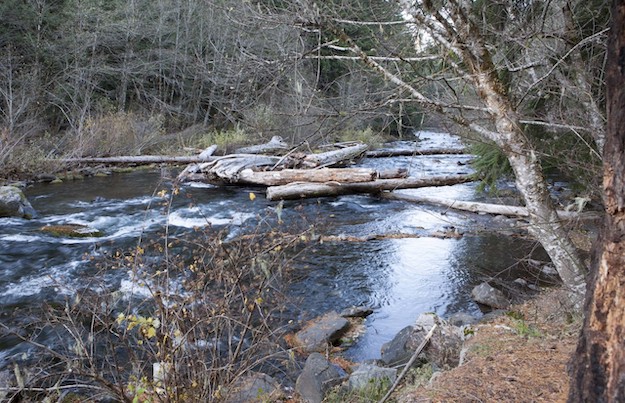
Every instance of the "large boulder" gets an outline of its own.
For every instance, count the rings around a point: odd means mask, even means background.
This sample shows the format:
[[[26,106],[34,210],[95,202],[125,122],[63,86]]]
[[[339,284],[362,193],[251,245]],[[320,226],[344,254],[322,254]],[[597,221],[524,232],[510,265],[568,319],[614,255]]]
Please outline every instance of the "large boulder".
[[[331,388],[341,383],[347,376],[345,372],[339,367],[331,363],[321,353],[312,353],[307,359],[303,370],[296,382],[295,390],[299,395],[302,402],[309,403],[321,403],[327,391]]]
[[[427,362],[432,364],[436,369],[448,369],[458,366],[463,337],[463,332],[461,328],[453,326],[434,314],[421,314],[413,326],[409,326],[403,329],[390,342],[383,344],[381,352],[381,361],[388,367],[406,364],[432,328],[436,324],[437,326],[432,335],[415,364]]]
[[[335,312],[331,312],[310,322],[300,331],[296,333],[294,339],[296,346],[307,352],[325,352],[329,344],[339,339],[349,327],[349,321]]]
[[[0,217],[16,217],[29,219],[36,217],[36,212],[21,190],[14,186],[0,186]]]
[[[407,326],[398,333],[395,336],[392,340],[382,345],[381,350],[381,360],[386,366],[393,367],[405,364],[412,357],[413,352],[409,350],[408,345],[411,336],[414,330],[414,326]]]
[[[472,297],[475,301],[479,303],[493,308],[500,309],[505,309],[509,307],[510,303],[503,293],[499,290],[496,289],[486,282],[484,282],[477,286],[472,290]]]

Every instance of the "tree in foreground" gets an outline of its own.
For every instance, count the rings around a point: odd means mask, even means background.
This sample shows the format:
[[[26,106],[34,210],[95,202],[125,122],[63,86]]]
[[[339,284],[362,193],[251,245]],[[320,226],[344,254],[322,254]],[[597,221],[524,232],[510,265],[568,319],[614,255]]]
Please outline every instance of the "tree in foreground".
[[[605,210],[604,230],[597,248],[587,292],[585,310],[586,316],[573,364],[573,375],[569,401],[574,402],[614,402],[625,401],[625,228],[625,38],[625,0],[614,0],[612,11],[612,25],[608,45],[608,54],[606,71],[607,91],[607,114],[608,120],[604,153],[604,177],[603,181]]]
[[[564,121],[551,119],[558,111],[548,108],[551,90],[565,95],[584,84],[588,90],[586,100],[580,95],[579,111],[593,116],[594,120],[601,121],[602,117],[593,107],[601,101],[592,97],[594,91],[586,71],[561,68],[572,58],[586,60],[593,51],[584,44],[600,39],[602,31],[592,33],[582,32],[579,40],[569,28],[580,22],[578,2],[529,2],[523,6],[514,1],[480,2],[453,0],[441,3],[426,0],[397,2],[402,21],[360,21],[333,15],[333,10],[311,1],[298,2],[310,24],[333,34],[332,48],[348,49],[367,66],[398,88],[397,102],[413,102],[454,123],[455,129],[470,132],[481,141],[498,148],[506,157],[515,176],[516,184],[530,214],[530,232],[545,248],[564,283],[581,300],[585,284],[586,269],[558,216],[549,192],[542,165],[545,154],[530,134],[537,127],[548,127],[552,130],[577,130]],[[405,26],[404,35],[412,38],[413,46],[394,49],[381,39],[376,49],[368,49],[368,43],[350,35],[349,26],[376,26],[383,36],[389,25],[403,22]],[[596,138],[585,137],[586,144],[602,144],[602,133],[594,132]],[[572,100],[561,98],[559,102],[566,103],[572,108]],[[559,88],[559,83],[579,83]],[[592,145],[591,150],[599,157],[599,152]],[[550,54],[557,50],[565,55]],[[564,135],[564,131],[552,136]]]

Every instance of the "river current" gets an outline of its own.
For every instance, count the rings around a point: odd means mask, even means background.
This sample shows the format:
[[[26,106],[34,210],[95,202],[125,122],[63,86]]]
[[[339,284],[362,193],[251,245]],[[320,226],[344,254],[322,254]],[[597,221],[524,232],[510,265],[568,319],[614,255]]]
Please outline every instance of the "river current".
[[[544,259],[544,253],[529,241],[503,235],[500,228],[514,224],[508,220],[493,222],[491,218],[432,206],[385,200],[367,194],[284,202],[283,221],[305,220],[319,223],[324,235],[342,234],[359,236],[400,232],[422,234],[420,238],[388,239],[365,242],[324,243],[308,249],[295,260],[296,281],[289,286],[287,296],[303,308],[293,313],[293,320],[306,320],[331,310],[364,305],[375,310],[365,323],[366,331],[346,353],[351,359],[360,360],[380,357],[380,346],[424,312],[435,312],[445,317],[461,311],[479,317],[483,313],[470,296],[472,287],[495,276],[509,280],[532,274],[514,268],[519,260],[528,257]],[[209,226],[227,231],[232,238],[255,226],[266,216],[275,213],[277,203],[266,201],[258,189],[237,187],[220,188],[198,183],[184,185],[166,215],[157,192],[168,186],[159,172],[140,171],[57,184],[37,184],[24,191],[40,216],[32,220],[0,218],[0,321],[14,326],[20,322],[20,312],[35,312],[46,303],[60,301],[92,283],[94,276],[101,276],[98,287],[124,294],[141,293],[129,271],[118,270],[101,274],[92,263],[112,250],[128,248],[168,227],[171,236],[184,236],[195,228]],[[380,168],[407,168],[412,176],[469,174],[468,155],[435,155],[368,159],[361,166]],[[54,237],[39,231],[46,224],[84,224],[102,231],[104,237],[75,239]],[[451,186],[405,190],[400,192],[467,200],[479,198],[474,183]],[[461,147],[460,140],[446,133],[418,132],[420,148]],[[0,368],[24,348],[14,340],[0,341]],[[458,239],[442,239],[426,236],[435,231],[457,231],[465,235]],[[412,142],[397,142],[393,147],[410,147]],[[249,197],[252,192],[258,196],[253,200]]]

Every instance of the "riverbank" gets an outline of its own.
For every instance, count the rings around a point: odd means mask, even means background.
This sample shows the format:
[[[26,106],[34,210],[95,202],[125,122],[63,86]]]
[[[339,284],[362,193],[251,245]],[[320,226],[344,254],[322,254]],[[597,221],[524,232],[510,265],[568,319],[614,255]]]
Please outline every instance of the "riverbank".
[[[537,297],[522,304],[513,306],[507,313],[470,328],[473,333],[464,346],[462,364],[449,371],[437,373],[424,386],[410,378],[394,396],[398,402],[466,402],[471,401],[492,402],[515,401],[550,402],[566,402],[569,384],[568,364],[573,354],[582,320],[580,312],[573,310],[567,303],[566,291],[558,287],[541,293]]]

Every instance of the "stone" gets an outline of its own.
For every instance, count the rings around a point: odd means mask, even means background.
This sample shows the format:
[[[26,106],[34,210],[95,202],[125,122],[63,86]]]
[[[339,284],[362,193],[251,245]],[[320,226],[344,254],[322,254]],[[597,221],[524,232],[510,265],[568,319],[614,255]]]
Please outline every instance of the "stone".
[[[501,309],[505,309],[509,307],[509,301],[500,290],[495,289],[486,282],[485,282],[475,287],[472,291],[472,298],[477,302],[484,305],[494,308]]]
[[[350,318],[359,317],[363,318],[368,316],[372,314],[374,310],[370,308],[365,306],[359,306],[357,307],[352,307],[344,309],[340,314],[341,317]]]
[[[426,345],[422,353],[426,362],[430,363],[434,370],[455,368],[459,365],[461,348],[462,350],[464,330],[459,327],[453,326],[441,318],[434,314],[421,314],[414,325],[414,330],[407,345],[411,352],[415,351],[435,324],[437,325],[430,340]]]
[[[224,402],[231,403],[264,402],[281,400],[282,392],[279,384],[275,379],[268,375],[261,373],[252,373],[236,380],[231,387],[228,388],[228,395]]]
[[[30,219],[36,217],[36,212],[21,190],[14,186],[0,186],[0,217],[14,217]]]
[[[301,348],[304,352],[321,352],[326,351],[328,345],[337,340],[345,333],[349,326],[349,321],[339,315],[335,312],[331,312],[308,323],[306,327],[295,334],[295,342],[296,346]]]
[[[498,309],[497,309],[483,315],[480,319],[480,323],[487,323],[496,319],[506,314],[507,312],[506,310]]]
[[[351,374],[348,382],[350,389],[362,389],[374,383],[380,385],[386,382],[387,387],[390,387],[394,383],[397,376],[397,369],[393,368],[387,368],[369,364],[360,364]]]
[[[417,320],[414,326],[409,326],[401,330],[392,341],[382,345],[381,359],[385,366],[393,367],[406,364],[434,325],[438,325],[415,364],[416,365],[428,362],[432,364],[434,368],[448,369],[458,366],[463,337],[463,329],[452,325],[433,314],[421,314]]]
[[[296,393],[300,396],[302,402],[309,403],[321,403],[327,391],[334,386],[340,384],[346,377],[346,373],[339,367],[331,363],[321,353],[312,353],[307,359],[303,370],[297,379],[295,389]]]
[[[404,364],[409,360],[412,355],[412,352],[408,351],[407,344],[414,329],[412,326],[407,326],[397,333],[391,341],[383,344],[381,348],[381,361],[387,366],[392,367]]]
[[[460,312],[453,314],[449,317],[448,322],[453,326],[462,326],[474,324],[478,322],[477,318],[476,318],[469,314],[467,313]]]
[[[53,236],[60,237],[76,238],[99,237],[103,236],[103,234],[100,230],[93,228],[80,224],[63,224],[61,225],[48,225],[41,228],[40,230]]]

